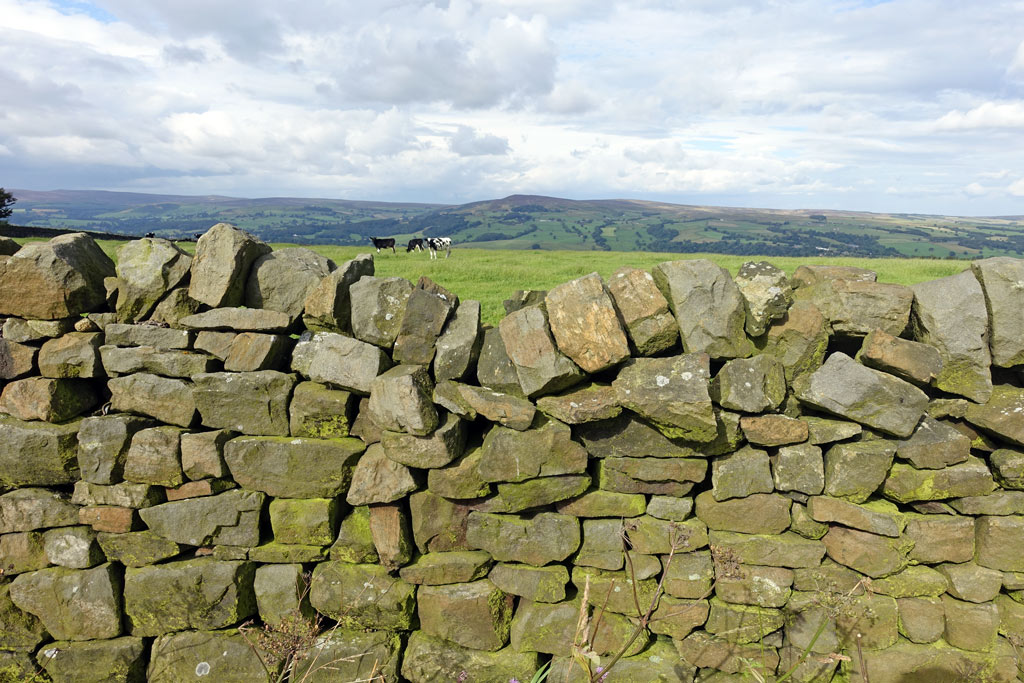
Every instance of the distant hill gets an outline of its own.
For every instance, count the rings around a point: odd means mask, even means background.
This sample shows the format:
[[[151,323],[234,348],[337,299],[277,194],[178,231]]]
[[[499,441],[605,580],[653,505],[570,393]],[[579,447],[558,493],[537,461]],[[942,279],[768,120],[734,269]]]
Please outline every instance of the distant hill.
[[[388,236],[403,240],[416,236],[445,236],[480,248],[700,252],[756,255],[972,258],[997,255],[1024,256],[1024,216],[965,217],[822,210],[777,210],[684,205],[630,199],[574,200],[524,194],[458,205],[289,198],[248,199],[219,196],[188,196],[89,191],[45,191],[9,190],[18,198],[11,221],[23,226],[86,230],[140,236],[150,232],[169,238],[189,238],[219,222],[231,222],[269,241],[305,244],[367,244],[369,236]]]

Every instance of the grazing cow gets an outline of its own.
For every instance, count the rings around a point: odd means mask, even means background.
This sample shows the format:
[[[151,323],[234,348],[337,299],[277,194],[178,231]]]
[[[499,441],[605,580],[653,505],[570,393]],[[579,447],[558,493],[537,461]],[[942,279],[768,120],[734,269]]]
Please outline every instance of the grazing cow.
[[[153,238],[155,237],[155,233],[153,232],[149,232],[145,234],[145,238]]]
[[[384,238],[370,237],[370,239],[379,254],[382,248],[383,249],[391,248],[394,254],[395,252],[395,238]]]
[[[437,258],[437,251],[444,249],[446,252],[446,259],[450,256],[452,243],[451,238],[445,237],[438,238],[428,237],[425,240],[429,251],[431,260]]]
[[[407,248],[407,253],[413,251],[414,249],[418,251],[422,251],[423,249],[424,240],[421,238],[414,238],[409,240]]]

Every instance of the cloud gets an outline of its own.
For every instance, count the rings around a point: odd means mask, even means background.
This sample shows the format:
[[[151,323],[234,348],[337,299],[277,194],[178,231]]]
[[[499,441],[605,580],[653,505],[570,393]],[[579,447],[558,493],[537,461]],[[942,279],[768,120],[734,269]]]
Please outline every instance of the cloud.
[[[967,130],[991,128],[1024,128],[1024,100],[1006,102],[986,102],[966,112],[958,111],[953,111],[944,115],[937,121],[936,126],[939,130]]]
[[[462,156],[499,155],[507,154],[510,149],[507,139],[495,135],[479,133],[469,126],[459,125],[455,133],[449,138],[449,144],[452,151]]]

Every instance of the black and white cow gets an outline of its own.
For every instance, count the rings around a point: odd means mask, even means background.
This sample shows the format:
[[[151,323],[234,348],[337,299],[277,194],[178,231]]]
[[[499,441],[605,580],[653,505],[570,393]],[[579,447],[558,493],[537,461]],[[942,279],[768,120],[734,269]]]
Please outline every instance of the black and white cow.
[[[379,254],[382,248],[383,249],[391,248],[394,254],[395,252],[395,238],[384,238],[370,237],[370,239]]]
[[[407,247],[407,253],[415,250],[419,251],[423,251],[424,240],[421,238],[414,238],[409,240]]]
[[[430,258],[433,259],[437,258],[437,252],[443,249],[446,251],[446,259],[450,256],[452,243],[451,238],[445,237],[436,238],[432,237],[424,238],[430,254]]]

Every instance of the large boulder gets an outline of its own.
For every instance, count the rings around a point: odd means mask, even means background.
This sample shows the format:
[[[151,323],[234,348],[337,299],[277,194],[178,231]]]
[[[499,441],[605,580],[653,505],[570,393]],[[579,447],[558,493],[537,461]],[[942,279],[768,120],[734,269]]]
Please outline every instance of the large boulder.
[[[886,373],[867,368],[841,352],[831,354],[822,367],[794,383],[795,394],[800,401],[814,407],[855,421],[878,430],[901,437],[910,437],[928,405],[928,396],[915,386]]]
[[[128,242],[118,248],[116,271],[119,282],[116,308],[119,320],[129,322],[144,319],[169,291],[179,286],[188,273],[192,263],[192,256],[173,243],[163,238],[144,238]]]
[[[1024,364],[1024,260],[1005,257],[997,257],[973,261],[970,268],[982,286],[989,316],[989,343],[993,364],[1000,367],[1008,367]]]
[[[307,296],[319,285],[322,279],[336,269],[334,262],[308,248],[291,247],[274,251],[259,257],[253,262],[246,285],[245,304],[252,308],[261,308],[287,313],[292,320],[298,319],[302,314]]]
[[[652,273],[656,283],[665,296],[679,325],[684,350],[689,353],[706,353],[715,358],[749,357],[754,347],[747,337],[744,330],[746,318],[745,300],[739,288],[725,269],[706,259],[666,261],[655,267]]]
[[[717,436],[718,428],[709,392],[710,371],[708,355],[701,353],[688,353],[677,356],[661,358],[638,358],[629,360],[620,371],[613,383],[620,404],[649,420],[667,437],[700,442],[710,442]]]
[[[613,303],[600,276],[595,272],[581,278],[559,285],[548,292],[545,302],[550,329],[559,349],[587,373],[595,373],[616,365],[629,357],[628,341],[620,323]]]
[[[115,275],[114,263],[91,238],[82,232],[57,236],[47,242],[31,243],[24,246],[15,254],[0,264],[0,314],[29,318],[52,320],[74,316],[101,308],[107,303],[103,279]]]
[[[197,240],[188,293],[191,298],[213,308],[237,306],[244,304],[244,289],[251,265],[258,257],[271,253],[271,247],[253,236],[228,223],[217,223]]]
[[[364,395],[369,395],[374,378],[392,366],[391,360],[383,350],[371,344],[336,333],[320,332],[299,341],[293,351],[291,368],[313,381],[337,386]]]
[[[914,297],[912,323],[915,339],[938,349],[943,361],[943,367],[933,385],[944,391],[960,395],[979,403],[985,402],[991,394],[992,386],[990,369],[991,357],[988,341],[989,321],[983,289],[972,272],[965,271],[960,274],[913,285]]]
[[[350,287],[364,276],[372,276],[374,272],[374,263],[372,254],[360,254],[355,258],[346,262],[322,279],[318,285],[307,295],[304,306],[303,322],[307,328],[313,330],[346,333],[351,333],[351,304]]]
[[[643,270],[626,267],[618,270],[614,273],[607,284],[608,290],[638,355],[647,356],[669,349],[677,343],[679,338],[679,328],[669,309],[668,302],[657,287],[651,274]]]
[[[542,306],[529,306],[513,312],[501,320],[498,328],[508,356],[514,367],[523,392],[529,397],[558,392],[580,382],[585,376],[581,369],[568,357],[559,351],[549,329],[547,314]]]

